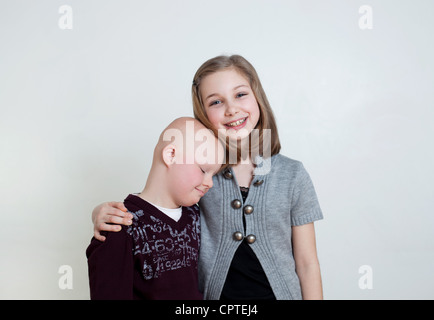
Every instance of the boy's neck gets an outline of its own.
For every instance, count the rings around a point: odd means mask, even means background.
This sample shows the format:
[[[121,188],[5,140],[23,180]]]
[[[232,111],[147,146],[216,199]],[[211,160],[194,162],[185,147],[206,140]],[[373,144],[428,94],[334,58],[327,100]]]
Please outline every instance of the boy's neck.
[[[172,200],[171,202],[170,197],[169,197],[162,192],[156,188],[151,188],[147,185],[144,189],[138,196],[146,201],[163,208],[172,209],[178,208],[181,206],[176,205]]]

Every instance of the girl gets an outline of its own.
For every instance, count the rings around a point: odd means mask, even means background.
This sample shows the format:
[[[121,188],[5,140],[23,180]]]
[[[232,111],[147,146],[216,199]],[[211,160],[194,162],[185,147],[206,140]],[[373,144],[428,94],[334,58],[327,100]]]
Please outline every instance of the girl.
[[[227,141],[227,162],[224,170],[213,177],[214,187],[200,200],[201,218],[201,245],[199,263],[199,282],[205,299],[239,300],[244,299],[263,300],[286,299],[322,299],[322,288],[319,264],[317,257],[313,222],[323,217],[312,182],[302,163],[279,154],[280,144],[274,116],[254,67],[240,55],[216,57],[205,62],[195,74],[192,87],[194,117]],[[130,217],[122,203],[110,202],[99,205],[93,212],[96,239],[104,240],[99,231],[116,231],[121,227],[107,223],[130,224]],[[229,163],[234,145],[237,151],[235,164]],[[254,157],[253,150],[258,150],[259,157]]]

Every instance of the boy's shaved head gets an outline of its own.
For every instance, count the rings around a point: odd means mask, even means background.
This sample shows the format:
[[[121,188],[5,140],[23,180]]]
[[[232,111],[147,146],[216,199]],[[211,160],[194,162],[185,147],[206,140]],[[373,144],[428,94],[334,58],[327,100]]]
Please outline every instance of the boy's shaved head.
[[[145,188],[140,195],[145,200],[165,208],[176,208],[180,206],[190,206],[199,202],[200,198],[206,194],[213,184],[213,175],[220,171],[224,160],[225,152],[223,144],[219,142],[214,133],[197,120],[190,117],[182,117],[174,120],[163,130],[155,147],[152,165],[148,177]]]
[[[171,122],[163,131],[160,135],[158,142],[154,150],[154,161],[161,158],[162,152],[164,148],[170,145],[176,146],[177,156],[177,163],[193,163],[197,161],[201,162],[206,161],[216,163],[217,159],[214,155],[218,152],[224,152],[221,145],[211,130],[206,128],[203,124],[196,119],[191,117],[180,117]]]
[[[175,144],[181,142],[176,140],[177,136],[176,133],[181,133],[183,138],[183,143],[185,143],[186,136],[187,134],[186,129],[189,125],[193,128],[194,132],[201,129],[205,129],[207,128],[196,119],[191,117],[180,117],[171,122],[162,132],[159,137],[159,139],[155,149],[162,150],[166,146],[172,143]],[[171,139],[172,136],[176,139]]]

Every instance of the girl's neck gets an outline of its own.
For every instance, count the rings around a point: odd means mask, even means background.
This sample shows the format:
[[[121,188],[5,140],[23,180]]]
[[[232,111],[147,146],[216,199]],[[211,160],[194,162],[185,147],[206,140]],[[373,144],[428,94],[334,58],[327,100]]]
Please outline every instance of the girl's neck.
[[[248,188],[253,178],[254,165],[250,159],[249,157],[249,162],[245,161],[245,163],[239,163],[236,165],[232,167],[232,169],[236,177],[239,186]]]

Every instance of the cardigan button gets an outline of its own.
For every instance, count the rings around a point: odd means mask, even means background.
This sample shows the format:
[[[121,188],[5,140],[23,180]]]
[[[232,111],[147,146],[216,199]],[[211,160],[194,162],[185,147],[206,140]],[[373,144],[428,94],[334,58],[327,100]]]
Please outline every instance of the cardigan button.
[[[231,202],[231,206],[235,209],[239,209],[240,208],[242,204],[240,200],[236,199]]]
[[[253,244],[256,240],[256,236],[251,234],[252,235],[248,235],[246,238],[246,239],[249,244]]]
[[[227,179],[231,179],[233,178],[233,174],[228,170],[226,170],[223,174],[223,176]]]
[[[249,214],[253,213],[254,209],[253,206],[249,205],[246,205],[244,208],[244,212],[245,214]]]
[[[239,232],[235,232],[233,235],[234,239],[237,241],[241,241],[243,239],[243,235],[242,233],[238,231]]]
[[[255,184],[252,185],[256,186],[259,186],[263,184],[264,180],[259,180],[253,183]]]

